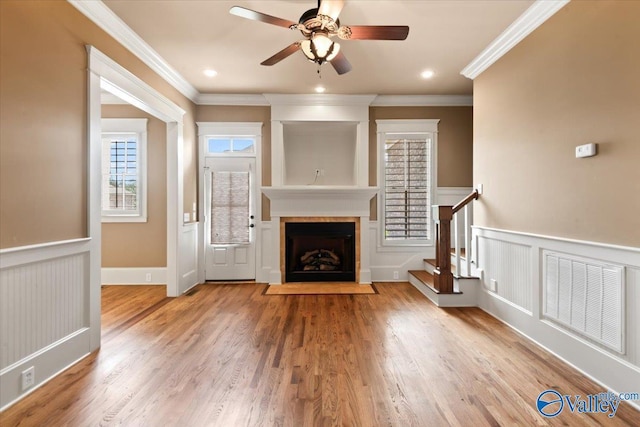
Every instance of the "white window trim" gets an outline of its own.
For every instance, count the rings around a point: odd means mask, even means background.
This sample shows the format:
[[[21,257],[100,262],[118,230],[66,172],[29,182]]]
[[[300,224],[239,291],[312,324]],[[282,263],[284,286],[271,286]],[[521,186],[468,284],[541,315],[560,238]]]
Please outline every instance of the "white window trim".
[[[137,133],[138,149],[138,172],[139,176],[138,189],[138,201],[139,211],[135,214],[128,212],[119,213],[114,211],[104,210],[101,209],[101,221],[104,223],[126,223],[147,222],[147,124],[148,120],[144,118],[103,118],[101,121],[101,132],[104,134],[133,133]],[[101,176],[105,172],[101,169]]]
[[[385,193],[384,181],[385,167],[385,147],[386,135],[391,134],[406,136],[417,135],[426,135],[432,139],[430,156],[431,160],[429,198],[434,206],[437,186],[437,140],[439,119],[410,119],[408,120],[376,120],[377,144],[377,158],[378,184],[380,188],[378,195],[378,228],[380,247],[391,249],[404,250],[409,247],[435,246],[434,224],[432,219],[430,224],[431,236],[429,240],[386,240],[384,235],[385,223],[384,219]]]

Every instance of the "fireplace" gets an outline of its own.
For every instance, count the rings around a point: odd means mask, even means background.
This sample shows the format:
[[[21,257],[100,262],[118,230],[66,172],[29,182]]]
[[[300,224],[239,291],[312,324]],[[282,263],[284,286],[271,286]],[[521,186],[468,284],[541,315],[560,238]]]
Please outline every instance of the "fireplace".
[[[285,222],[285,251],[284,264],[285,282],[298,282],[339,281],[352,282],[356,280],[356,222]]]

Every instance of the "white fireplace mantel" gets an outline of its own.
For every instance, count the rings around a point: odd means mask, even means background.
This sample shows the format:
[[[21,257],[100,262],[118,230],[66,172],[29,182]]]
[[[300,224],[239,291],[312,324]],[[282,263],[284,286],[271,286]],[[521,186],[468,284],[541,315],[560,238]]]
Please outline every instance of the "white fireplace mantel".
[[[371,279],[369,247],[369,229],[368,225],[370,210],[370,201],[377,193],[379,187],[339,186],[323,186],[310,185],[306,186],[286,186],[262,187],[262,192],[271,200],[271,218],[273,234],[271,240],[271,254],[281,254],[281,218],[300,217],[360,217],[359,243],[360,247],[359,274],[359,284],[371,283]],[[282,275],[279,262],[274,262],[269,275],[269,284],[282,284]]]
[[[262,187],[262,192],[271,200],[271,215],[276,217],[309,216],[349,216],[368,217],[370,212],[370,201],[377,192],[379,187],[331,186],[317,186],[309,185],[302,186]]]

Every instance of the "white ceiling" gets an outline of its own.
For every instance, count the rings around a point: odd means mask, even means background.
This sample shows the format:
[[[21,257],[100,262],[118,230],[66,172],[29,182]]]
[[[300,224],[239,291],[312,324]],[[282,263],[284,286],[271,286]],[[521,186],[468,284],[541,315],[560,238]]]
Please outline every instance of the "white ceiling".
[[[270,0],[248,1],[196,0],[104,0],[105,4],[192,85],[201,93],[233,94],[280,93],[313,93],[314,86],[321,84],[327,88],[327,93],[340,94],[425,95],[471,95],[472,81],[460,75],[461,71],[532,4],[534,0],[415,0],[411,1],[347,0],[340,16],[341,25],[409,25],[410,31],[406,41],[378,41],[362,40],[340,41],[342,50],[353,66],[352,71],[339,77],[329,64],[322,66],[320,79],[316,65],[306,60],[300,51],[270,68],[259,63],[302,37],[300,32],[231,15],[227,11],[234,5],[240,6],[296,22],[303,12],[318,6],[314,0]],[[419,76],[426,68],[435,71],[433,79],[425,80]],[[203,70],[207,68],[214,68],[219,73],[215,78],[204,77]]]

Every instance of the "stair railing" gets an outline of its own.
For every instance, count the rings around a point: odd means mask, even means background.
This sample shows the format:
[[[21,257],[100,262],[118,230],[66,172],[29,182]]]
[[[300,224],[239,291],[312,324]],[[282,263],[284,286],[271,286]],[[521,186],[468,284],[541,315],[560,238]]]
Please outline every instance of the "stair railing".
[[[475,190],[454,206],[444,206],[436,205],[432,207],[432,212],[436,226],[435,230],[436,244],[436,266],[434,272],[434,288],[440,293],[453,293],[453,274],[451,270],[451,221],[454,220],[454,229],[455,267],[458,274],[462,272],[460,239],[459,232],[459,217],[458,212],[462,210],[464,225],[465,260],[466,276],[470,275],[471,267],[471,249],[470,216],[469,203],[479,198],[479,191]]]

